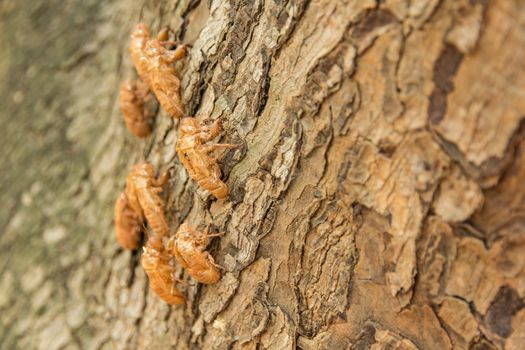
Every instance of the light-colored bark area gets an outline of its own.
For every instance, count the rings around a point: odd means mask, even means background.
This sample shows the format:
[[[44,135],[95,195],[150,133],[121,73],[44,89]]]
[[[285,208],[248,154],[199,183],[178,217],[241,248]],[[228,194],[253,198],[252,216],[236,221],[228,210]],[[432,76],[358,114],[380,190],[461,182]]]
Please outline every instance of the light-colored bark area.
[[[175,1],[57,1],[4,0],[0,4],[0,76],[2,172],[0,179],[0,333],[1,349],[295,349],[521,349],[525,341],[525,4],[519,0]],[[155,31],[169,24],[181,40],[194,44],[187,58],[178,64],[187,112],[199,118],[223,118],[225,130],[220,142],[243,144],[225,154],[220,164],[231,191],[229,199],[218,202],[194,184],[174,154],[178,123],[159,110],[152,136],[143,142],[128,134],[117,106],[119,81],[135,74],[127,50],[130,30],[140,19]],[[160,170],[170,169],[171,178],[164,196],[173,233],[183,220],[201,227],[210,223],[225,236],[214,239],[209,249],[225,271],[216,285],[198,285],[179,267],[178,277],[187,281],[185,306],[168,307],[149,290],[147,278],[139,263],[140,253],[120,250],[113,235],[113,205],[132,164],[146,158]]]

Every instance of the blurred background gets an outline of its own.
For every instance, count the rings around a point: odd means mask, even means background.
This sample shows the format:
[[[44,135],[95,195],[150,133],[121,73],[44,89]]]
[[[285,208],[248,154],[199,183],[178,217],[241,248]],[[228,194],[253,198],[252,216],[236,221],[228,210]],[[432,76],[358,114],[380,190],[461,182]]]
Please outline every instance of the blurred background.
[[[268,1],[122,0],[0,0],[0,349],[370,349],[523,349],[525,344],[525,3],[520,0],[315,0]],[[226,202],[214,201],[191,180],[175,155],[178,123],[159,108],[152,136],[140,141],[126,130],[118,104],[119,82],[135,75],[128,51],[130,31],[141,20],[155,32],[170,25],[176,38],[194,46],[178,68],[187,113],[199,118],[224,119],[223,142],[242,140],[247,149],[219,162],[232,194]],[[166,214],[173,230],[187,218],[204,225],[210,222],[225,236],[215,240],[210,249],[218,263],[226,267],[221,282],[210,286],[196,285],[180,267],[176,274],[188,282],[186,305],[170,308],[150,292],[138,251],[124,251],[115,242],[113,208],[131,165],[146,158],[160,171],[170,169],[171,179],[165,194]]]

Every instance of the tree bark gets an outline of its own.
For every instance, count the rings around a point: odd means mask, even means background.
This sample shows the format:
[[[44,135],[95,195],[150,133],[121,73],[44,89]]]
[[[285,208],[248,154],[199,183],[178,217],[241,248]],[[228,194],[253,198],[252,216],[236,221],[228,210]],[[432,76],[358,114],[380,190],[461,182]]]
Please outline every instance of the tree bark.
[[[525,92],[525,5],[519,0],[462,0],[170,1],[58,1],[3,0],[0,4],[0,50],[2,154],[0,225],[0,347],[4,349],[393,349],[522,349],[525,343]],[[174,153],[178,122],[159,109],[152,136],[144,141],[127,133],[117,104],[119,82],[135,74],[127,50],[131,28],[141,20],[155,31],[169,24],[180,40],[194,44],[187,58],[177,65],[182,82],[182,97],[188,113],[200,119],[224,119],[225,131],[220,141],[244,145],[225,154],[220,164],[231,193],[227,200],[217,202],[191,180]],[[160,171],[170,169],[170,183],[164,194],[172,232],[184,221],[203,226],[210,223],[225,236],[213,240],[209,250],[225,271],[217,285],[198,285],[179,267],[176,274],[190,284],[183,288],[188,300],[184,306],[169,307],[150,290],[137,253],[119,249],[114,236],[113,204],[133,163],[147,159]]]

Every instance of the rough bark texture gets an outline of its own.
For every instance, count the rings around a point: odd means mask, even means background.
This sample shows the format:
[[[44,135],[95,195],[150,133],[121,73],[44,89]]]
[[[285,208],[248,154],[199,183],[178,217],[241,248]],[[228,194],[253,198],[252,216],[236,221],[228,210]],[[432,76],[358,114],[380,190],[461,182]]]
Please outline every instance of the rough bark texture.
[[[525,4],[518,0],[410,0],[225,1],[117,0],[63,1],[3,0],[0,4],[0,84],[2,147],[0,231],[0,348],[47,349],[296,349],[522,349],[525,341]],[[131,27],[141,19],[155,31],[168,23],[183,41],[194,43],[188,58],[179,65],[187,111],[201,118],[225,119],[223,142],[242,143],[244,147],[227,153],[221,165],[232,193],[227,201],[215,201],[191,181],[174,153],[178,123],[159,111],[152,137],[143,142],[128,134],[117,106],[119,81],[134,74],[127,48]],[[187,305],[169,308],[150,291],[138,254],[118,249],[113,230],[113,203],[133,162],[148,158],[160,171],[172,167],[170,184],[164,194],[173,232],[183,220],[199,226],[211,222],[226,235],[213,241],[210,250],[226,271],[219,283],[209,286],[197,285],[179,268],[179,277],[189,281]]]

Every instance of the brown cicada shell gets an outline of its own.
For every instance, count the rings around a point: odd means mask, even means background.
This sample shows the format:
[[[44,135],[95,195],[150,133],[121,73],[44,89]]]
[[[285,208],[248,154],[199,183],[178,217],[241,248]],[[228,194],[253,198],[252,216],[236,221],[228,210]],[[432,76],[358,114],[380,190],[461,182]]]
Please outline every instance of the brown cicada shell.
[[[158,38],[152,38],[148,28],[144,23],[137,24],[131,35],[131,44],[129,49],[131,54],[132,60],[140,78],[144,81],[153,92],[157,98],[161,106],[174,118],[180,118],[184,113],[180,96],[180,81],[172,64],[186,55],[186,47],[183,45],[178,46],[175,50],[169,50],[163,45],[171,45],[175,43],[166,40],[168,31],[160,31]]]
[[[124,119],[126,125],[129,131],[136,136],[141,138],[149,136],[151,133],[151,122],[152,114],[148,112],[146,105],[146,101],[149,91],[147,85],[140,80],[128,79],[122,83],[120,89],[120,106]]]
[[[201,283],[210,284],[216,283],[220,279],[221,275],[219,270],[220,266],[216,264],[212,256],[205,249],[208,244],[208,238],[214,236],[218,236],[218,234],[213,235],[209,235],[207,229],[202,233],[191,227],[184,222],[180,227],[175,236],[170,239],[168,243],[168,249],[175,257],[178,262],[183,266],[194,279]]]
[[[197,182],[201,187],[211,192],[216,198],[222,199],[228,196],[228,186],[220,179],[221,171],[216,159],[208,154],[219,148],[233,148],[239,146],[234,144],[216,144],[206,145],[205,143],[218,136],[222,129],[220,122],[218,120],[209,126],[200,123],[194,118],[186,117],[181,120],[179,131],[179,137],[176,146],[176,150],[181,162],[187,170],[191,178]]]
[[[124,191],[118,198],[115,204],[115,225],[117,242],[125,249],[133,250],[137,249],[140,241],[141,229],[143,223],[143,219],[140,214],[138,214],[130,207],[128,199]]]
[[[174,269],[170,262],[172,260],[170,255],[162,250],[158,250],[152,247],[147,244],[143,249],[141,263],[149,279],[151,289],[163,300],[167,303],[173,305],[183,304],[185,300],[184,296],[176,287],[176,281],[174,277]]]
[[[134,165],[132,170],[127,177],[127,183],[125,192],[129,202],[129,206],[138,214],[145,217],[151,229],[151,232],[148,238],[148,243],[159,250],[163,248],[162,242],[162,238],[168,236],[169,232],[169,227],[164,212],[164,203],[158,194],[166,183],[169,176],[167,172],[157,179],[155,176],[155,171],[152,165],[146,162]]]

